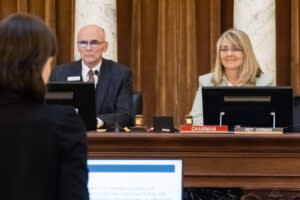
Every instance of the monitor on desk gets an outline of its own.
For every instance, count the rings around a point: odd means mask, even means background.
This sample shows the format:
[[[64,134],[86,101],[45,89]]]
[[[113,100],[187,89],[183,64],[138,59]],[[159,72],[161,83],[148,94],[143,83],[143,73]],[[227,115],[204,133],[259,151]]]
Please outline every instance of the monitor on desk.
[[[83,120],[85,124],[87,130],[96,130],[97,121],[96,120],[95,96],[95,88],[93,83],[79,82],[49,82],[47,86],[48,86],[48,91],[45,97],[48,104],[52,104],[69,105],[73,106],[75,110],[76,110]]]
[[[182,182],[183,184],[182,160],[108,160],[98,159],[94,160],[88,160],[89,178],[88,187],[90,195],[90,200],[102,199],[111,200],[145,199],[152,200],[162,199],[169,200],[182,200]]]
[[[229,125],[229,130],[233,130],[234,126],[238,125],[246,127],[273,127],[275,121],[275,127],[285,128],[293,126],[293,97],[292,88],[288,87],[202,87],[203,109],[204,125],[220,125],[220,118],[223,125]]]

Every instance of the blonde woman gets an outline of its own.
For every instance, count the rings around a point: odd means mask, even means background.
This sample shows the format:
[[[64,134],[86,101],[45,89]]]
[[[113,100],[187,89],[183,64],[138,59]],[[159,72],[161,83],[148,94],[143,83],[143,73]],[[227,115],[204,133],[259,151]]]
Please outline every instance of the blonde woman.
[[[216,59],[214,68],[211,73],[199,76],[199,88],[196,95],[190,115],[193,117],[193,125],[203,125],[203,118],[202,95],[202,86],[270,86],[274,85],[274,83],[271,76],[265,73],[263,73],[256,58],[249,38],[247,34],[241,30],[235,29],[230,29],[222,34],[218,40],[217,45]]]

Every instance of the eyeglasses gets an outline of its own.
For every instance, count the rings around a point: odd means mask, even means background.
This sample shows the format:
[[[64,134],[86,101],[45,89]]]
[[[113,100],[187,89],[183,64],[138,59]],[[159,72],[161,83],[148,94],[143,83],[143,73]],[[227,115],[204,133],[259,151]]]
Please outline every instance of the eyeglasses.
[[[240,48],[235,48],[231,49],[227,48],[220,48],[220,52],[224,54],[230,53],[228,52],[231,51],[233,55],[234,54],[237,54],[242,52],[243,50]]]
[[[96,40],[91,40],[90,42],[86,41],[79,41],[78,43],[80,48],[87,48],[88,46],[89,44],[90,46],[90,47],[94,49],[99,47],[101,44],[105,43],[105,41],[100,42]]]

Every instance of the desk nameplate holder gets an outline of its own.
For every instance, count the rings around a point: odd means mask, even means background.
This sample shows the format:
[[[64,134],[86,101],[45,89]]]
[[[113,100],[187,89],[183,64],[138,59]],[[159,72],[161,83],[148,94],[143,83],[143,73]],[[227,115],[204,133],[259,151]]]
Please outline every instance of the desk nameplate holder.
[[[263,127],[242,127],[236,126],[234,129],[234,134],[283,134],[283,128],[279,128]]]
[[[228,126],[226,125],[221,126],[217,125],[205,125],[201,126],[189,125],[180,125],[180,133],[206,133],[210,134],[217,133],[228,133]]]
[[[200,126],[196,125],[192,125],[193,123],[193,121],[192,116],[188,115],[185,115],[185,125],[180,125],[180,133],[204,133],[208,134],[217,133],[228,133],[228,127],[227,125],[223,126],[221,124],[219,125],[206,125]]]
[[[234,133],[237,134],[282,134],[283,132],[283,128],[276,128],[276,114],[275,112],[271,112],[270,114],[272,117],[272,128],[270,127],[244,127],[238,126],[238,125],[234,127]],[[225,114],[225,112],[220,112],[219,121],[220,126],[222,126],[222,121],[223,117]]]
[[[271,112],[270,114],[272,117],[272,127],[244,127],[238,126],[238,125],[234,127],[234,133],[237,134],[283,134],[283,128],[276,128],[276,114],[275,112]]]

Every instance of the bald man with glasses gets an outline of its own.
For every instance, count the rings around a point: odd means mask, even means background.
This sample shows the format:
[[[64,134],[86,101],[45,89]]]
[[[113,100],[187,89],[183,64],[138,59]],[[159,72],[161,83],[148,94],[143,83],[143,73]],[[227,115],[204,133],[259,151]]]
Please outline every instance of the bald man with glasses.
[[[132,83],[131,72],[129,68],[111,60],[105,59],[102,57],[103,53],[107,51],[108,47],[108,41],[107,43],[104,29],[96,25],[87,25],[80,29],[77,39],[77,48],[80,54],[81,59],[80,60],[58,66],[51,74],[50,81],[66,82],[67,81],[76,81],[91,82],[95,84],[96,100],[97,127],[108,129],[115,127],[115,119],[117,119],[118,125],[122,127],[131,127],[133,119],[130,112],[130,103],[132,92]]]

